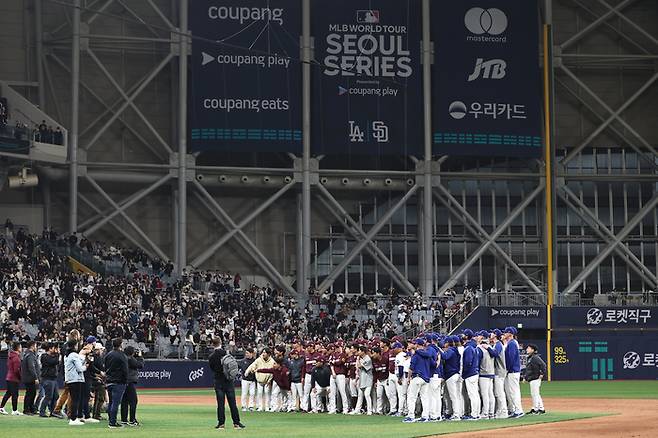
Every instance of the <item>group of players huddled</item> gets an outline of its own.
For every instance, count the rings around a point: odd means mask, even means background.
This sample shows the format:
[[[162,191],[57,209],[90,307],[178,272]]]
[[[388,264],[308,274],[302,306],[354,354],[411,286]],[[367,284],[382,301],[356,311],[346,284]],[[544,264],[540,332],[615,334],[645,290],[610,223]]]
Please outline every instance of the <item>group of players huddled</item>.
[[[503,330],[464,330],[461,335],[444,336],[434,333],[427,333],[409,341],[399,338],[358,339],[352,342],[337,341],[326,345],[310,342],[295,341],[290,345],[263,349],[258,355],[251,349],[246,350],[244,359],[238,362],[242,377],[241,407],[243,411],[338,413],[356,415],[391,415],[404,417],[404,422],[423,422],[517,418],[525,415],[520,401],[521,356],[515,327],[508,327]],[[539,389],[547,366],[537,353],[537,347],[531,344],[526,347],[528,358],[523,377],[530,385],[533,405],[530,414],[545,414]]]

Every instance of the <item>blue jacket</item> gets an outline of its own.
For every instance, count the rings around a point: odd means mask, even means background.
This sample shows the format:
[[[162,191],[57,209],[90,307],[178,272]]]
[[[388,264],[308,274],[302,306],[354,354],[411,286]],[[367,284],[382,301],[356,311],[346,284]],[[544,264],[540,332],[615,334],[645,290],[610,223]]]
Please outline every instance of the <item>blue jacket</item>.
[[[430,377],[435,376],[433,375],[439,373],[437,365],[438,355],[438,351],[439,353],[438,347],[434,344],[430,344],[425,351],[430,355],[427,359],[429,361],[429,365]]]
[[[434,366],[432,375],[437,374],[438,378],[443,379],[444,377],[443,361],[439,361],[440,355],[440,351],[438,346],[434,344],[431,344],[431,348],[433,349],[434,353],[434,358],[433,362]],[[438,361],[438,366],[437,364]]]
[[[519,373],[521,369],[521,363],[520,358],[519,347],[518,342],[513,338],[507,345],[505,349],[505,360],[506,366],[508,373]]]
[[[465,379],[479,374],[480,359],[478,351],[479,350],[476,346],[475,342],[471,339],[465,346],[463,357],[463,368],[462,377]]]
[[[446,351],[441,353],[441,358],[444,364],[444,375],[446,380],[456,374],[459,374],[461,357],[457,348],[458,347],[449,347]]]
[[[419,349],[414,354],[411,359],[410,370],[412,377],[419,377],[428,384],[431,376],[430,372],[428,356],[432,355],[425,350]]]

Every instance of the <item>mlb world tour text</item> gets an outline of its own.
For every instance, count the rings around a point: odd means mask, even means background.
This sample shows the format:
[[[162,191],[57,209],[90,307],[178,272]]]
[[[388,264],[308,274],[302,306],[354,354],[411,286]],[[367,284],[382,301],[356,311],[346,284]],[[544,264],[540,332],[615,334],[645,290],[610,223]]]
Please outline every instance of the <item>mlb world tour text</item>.
[[[324,74],[330,76],[360,76],[394,78],[406,78],[412,75],[411,59],[410,52],[405,46],[406,26],[356,24],[352,25],[340,24],[333,24],[328,27],[331,33],[326,36],[327,47],[324,62],[325,69]]]

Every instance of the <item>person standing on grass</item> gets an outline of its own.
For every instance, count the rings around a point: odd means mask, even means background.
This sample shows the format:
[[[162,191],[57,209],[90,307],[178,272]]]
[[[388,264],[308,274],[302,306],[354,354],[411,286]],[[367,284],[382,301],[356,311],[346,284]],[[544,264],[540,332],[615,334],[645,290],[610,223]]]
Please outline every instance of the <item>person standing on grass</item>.
[[[529,414],[536,414],[538,415],[545,414],[545,411],[542,398],[540,394],[540,388],[543,377],[546,373],[547,367],[544,361],[538,353],[538,347],[534,344],[529,344],[526,348],[526,352],[528,356],[528,361],[525,370],[524,379],[529,382],[533,406]]]
[[[371,392],[373,384],[373,364],[371,358],[368,353],[369,351],[365,345],[361,345],[358,349],[356,364],[356,368],[358,375],[358,397],[356,407],[351,413],[353,415],[360,415],[364,400],[365,400],[367,415],[372,415],[372,403]]]
[[[241,423],[235,396],[235,378],[238,373],[237,361],[223,349],[219,338],[213,338],[213,344],[214,350],[209,359],[209,365],[214,375],[215,389],[217,404],[217,418],[218,422],[215,429],[225,429],[225,401],[228,402],[234,427],[236,429],[243,429],[246,427]]]
[[[12,348],[8,355],[6,380],[7,390],[0,405],[0,414],[5,415],[10,414],[4,408],[10,397],[12,401],[12,415],[23,415],[18,409],[19,385],[21,378],[21,361],[20,357],[22,349],[20,342],[12,342]]]
[[[128,359],[121,349],[122,345],[122,338],[116,338],[112,340],[112,346],[113,350],[105,356],[104,361],[107,390],[109,396],[108,415],[109,419],[108,424],[108,428],[120,428],[123,426],[117,422],[117,416],[127,384],[128,372]]]
[[[51,417],[64,418],[59,414],[55,414],[54,409],[59,397],[57,384],[57,380],[59,364],[59,347],[57,343],[49,343],[44,345],[45,352],[40,356],[41,368],[41,372],[40,379],[41,385],[44,395],[40,405],[39,414],[40,417],[46,417],[46,409],[48,409]]]
[[[34,415],[36,410],[34,404],[38,386],[39,384],[39,374],[37,364],[37,358],[36,354],[37,348],[35,341],[29,341],[26,346],[26,350],[21,361],[21,378],[26,390],[23,401],[23,415]]]
[[[261,354],[250,366],[246,371],[246,375],[253,373],[255,373],[257,384],[257,392],[256,399],[257,411],[270,411],[270,400],[273,376],[271,374],[261,373],[258,370],[262,368],[272,368],[275,364],[274,360],[271,356],[271,350],[268,348],[264,348]]]
[[[246,371],[254,361],[255,354],[253,348],[247,348],[245,351],[245,357],[241,360],[237,362],[242,376],[241,383],[241,407],[243,412],[248,410],[253,411],[255,402],[256,392],[256,380],[255,375],[246,375]]]
[[[84,425],[82,409],[83,395],[85,379],[84,374],[86,367],[85,363],[87,354],[91,351],[87,345],[78,353],[76,350],[78,341],[72,340],[67,343],[67,353],[64,364],[65,372],[65,381],[69,388],[69,392],[71,399],[71,408],[68,413],[69,421],[69,425],[77,426]]]
[[[128,372],[127,385],[121,405],[121,422],[123,425],[134,426],[139,426],[139,423],[136,419],[136,411],[138,400],[136,388],[139,377],[139,372],[144,366],[144,361],[140,350],[135,351],[134,347],[128,346],[123,350],[128,360]],[[128,411],[130,411],[130,418],[128,422]]]
[[[510,412],[510,418],[518,418],[524,415],[521,398],[520,385],[520,376],[521,364],[518,341],[515,338],[517,331],[515,327],[508,327],[504,330],[505,354],[505,361],[507,369],[507,375],[505,381],[505,389],[508,400],[508,409]]]
[[[71,410],[71,401],[69,395],[69,387],[65,384],[64,388],[57,403],[55,407],[55,416],[62,416],[61,412],[65,404],[68,412]],[[63,374],[64,368],[64,361],[65,355],[67,351],[67,343],[72,340],[74,340],[81,343],[82,337],[81,333],[76,329],[72,329],[68,334],[67,338],[67,342],[62,345],[61,350],[61,367],[60,369]]]

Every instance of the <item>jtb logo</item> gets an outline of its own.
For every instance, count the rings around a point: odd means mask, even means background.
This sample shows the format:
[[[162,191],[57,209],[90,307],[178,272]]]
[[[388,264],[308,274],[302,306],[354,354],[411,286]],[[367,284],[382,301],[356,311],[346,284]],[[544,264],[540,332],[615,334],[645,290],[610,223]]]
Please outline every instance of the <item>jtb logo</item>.
[[[481,58],[478,58],[473,72],[468,78],[469,83],[481,77],[483,79],[501,79],[505,77],[506,73],[506,62],[501,59],[494,59],[485,61]]]

